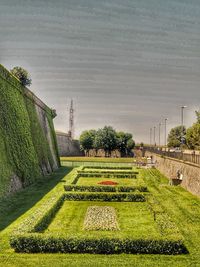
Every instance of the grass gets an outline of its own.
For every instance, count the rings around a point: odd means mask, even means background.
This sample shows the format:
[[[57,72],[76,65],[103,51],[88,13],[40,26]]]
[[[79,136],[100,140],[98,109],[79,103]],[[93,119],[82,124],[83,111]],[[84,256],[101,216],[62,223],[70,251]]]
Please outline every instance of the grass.
[[[156,238],[160,237],[160,235],[152,215],[148,209],[146,203],[136,203],[127,202],[129,203],[105,202],[95,202],[79,201],[81,202],[73,201],[65,201],[62,207],[58,212],[46,231],[49,233],[54,232],[63,232],[67,234],[70,234],[83,237],[108,237],[113,238],[113,231],[87,231],[83,230],[84,219],[88,206],[110,206],[116,209],[120,231],[115,231],[114,235],[117,238]]]
[[[137,180],[135,179],[119,178],[113,179],[115,178],[95,178],[91,177],[87,178],[83,177],[80,177],[78,180],[77,185],[87,186],[92,185],[96,186],[101,185],[97,183],[104,181],[112,181],[118,183],[117,186],[133,186],[137,185]]]
[[[38,183],[25,189],[19,193],[0,204],[0,266],[10,267],[33,266],[52,266],[57,267],[68,266],[72,267],[83,266],[133,266],[144,267],[161,266],[196,267],[200,266],[200,199],[194,196],[179,186],[176,187],[168,186],[168,180],[156,170],[141,170],[138,178],[144,180],[150,192],[154,194],[164,208],[169,214],[178,227],[185,240],[185,243],[190,253],[186,255],[169,256],[167,255],[126,255],[128,254],[114,255],[68,254],[18,254],[13,252],[9,245],[9,237],[12,232],[18,225],[21,222],[39,208],[42,202],[46,200],[53,194],[60,194],[63,189],[63,185],[66,179],[70,180],[72,177],[66,175],[70,169],[63,167],[52,176],[45,179],[42,183]],[[112,205],[113,203],[108,203]]]

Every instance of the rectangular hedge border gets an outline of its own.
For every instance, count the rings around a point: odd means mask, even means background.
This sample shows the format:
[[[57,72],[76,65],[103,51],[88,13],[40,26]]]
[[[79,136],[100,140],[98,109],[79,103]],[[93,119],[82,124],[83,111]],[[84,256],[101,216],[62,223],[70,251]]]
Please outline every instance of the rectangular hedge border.
[[[115,170],[107,171],[95,170],[97,169],[89,171],[85,171],[81,170],[77,172],[80,173],[89,173],[96,174],[94,173],[100,174],[98,173],[103,174],[111,174],[116,175],[114,174],[123,175],[127,175],[125,174],[130,175],[134,175],[132,174],[136,175],[140,173],[139,172],[131,171],[124,171],[126,170],[122,171],[117,171],[117,169]]]
[[[96,201],[115,202],[145,202],[146,200],[144,195],[142,194],[135,194],[111,193],[87,193],[89,192],[74,193],[68,192],[70,193],[65,193],[64,198],[69,201]]]
[[[184,245],[183,241],[180,237],[175,235],[171,238],[152,240],[144,239],[137,240],[128,238],[126,239],[93,238],[89,239],[87,238],[62,235],[56,235],[37,233],[34,232],[44,230],[55,215],[57,211],[61,206],[67,195],[60,195],[58,196],[54,196],[46,201],[39,209],[26,219],[12,235],[10,239],[10,245],[16,252],[31,253],[82,253],[105,254],[111,254],[128,253],[133,254],[137,253],[144,254],[177,254],[188,253],[187,249]]]
[[[116,166],[117,167],[112,166],[114,167],[110,166],[83,166],[83,170],[87,169],[85,168],[94,169],[109,169],[113,170],[111,169],[115,170],[119,169],[120,170],[132,170],[133,168],[129,166],[126,166],[122,167],[124,166],[120,167]]]
[[[54,234],[38,233],[45,229],[61,206],[66,198],[73,200],[79,195],[86,200],[92,196],[98,200],[99,196],[104,196],[100,198],[106,198],[105,201],[110,198],[110,201],[116,201],[117,195],[120,195],[119,200],[120,202],[123,198],[126,200],[131,197],[131,201],[146,201],[144,195],[140,194],[108,194],[98,193],[94,194],[86,193],[82,193],[76,194],[72,193],[64,194],[60,193],[49,198],[32,214],[20,224],[18,228],[12,234],[10,238],[10,245],[16,252],[31,253],[80,253],[103,254],[115,254],[126,253],[133,254],[137,253],[144,254],[164,254],[173,255],[185,253],[189,253],[187,249],[184,245],[183,240],[180,235],[172,234],[173,230],[172,228],[169,233],[166,230],[167,237],[165,238],[164,236],[157,240],[143,239],[132,239],[128,238],[124,239],[110,238],[90,238],[62,235],[64,234]],[[154,199],[148,199],[150,205],[152,210],[157,211],[157,214],[162,215],[164,212],[157,201],[156,204]],[[162,219],[167,219],[163,217]]]
[[[146,186],[88,186],[70,185],[64,185],[65,191],[82,192],[128,192],[133,192],[137,191],[142,192],[148,192],[148,190]]]
[[[110,173],[106,173],[104,174],[100,172],[94,173],[96,172],[79,172],[78,175],[78,177],[89,178],[89,177],[96,178],[114,178],[118,179],[116,178],[127,179],[136,179],[136,174],[133,173],[127,174]]]
[[[10,241],[11,247],[15,249],[16,252],[31,253],[80,253],[103,254],[119,254],[121,253],[134,254],[138,253],[143,254],[166,254],[171,255],[184,254],[189,253],[181,240],[146,240],[140,239],[136,240],[132,239],[102,238],[99,239],[95,238],[93,239],[85,238],[67,237],[38,234],[27,234],[22,236],[16,236],[12,237]]]

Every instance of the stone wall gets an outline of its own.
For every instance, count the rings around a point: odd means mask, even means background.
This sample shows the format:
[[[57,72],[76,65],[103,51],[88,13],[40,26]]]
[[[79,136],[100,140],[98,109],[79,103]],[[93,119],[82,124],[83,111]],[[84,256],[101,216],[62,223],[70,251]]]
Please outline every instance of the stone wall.
[[[167,157],[163,157],[159,155],[146,151],[144,156],[148,156],[152,155],[153,159],[156,163],[155,165],[157,169],[169,178],[171,178],[176,177],[178,169],[179,170],[180,170],[183,175],[183,180],[181,184],[181,186],[195,195],[200,196],[200,166],[187,162],[185,162]]]
[[[54,127],[53,124],[53,119],[56,115],[55,111],[50,108],[43,102],[32,92],[21,84],[20,81],[1,65],[0,66],[0,198],[19,190],[21,188],[33,183],[39,179],[42,179],[44,175],[48,174],[60,166],[60,163]]]
[[[78,140],[72,140],[72,138],[66,133],[58,132],[57,130],[56,135],[57,140],[59,155],[62,156],[84,156],[84,154],[80,149],[80,145]]]

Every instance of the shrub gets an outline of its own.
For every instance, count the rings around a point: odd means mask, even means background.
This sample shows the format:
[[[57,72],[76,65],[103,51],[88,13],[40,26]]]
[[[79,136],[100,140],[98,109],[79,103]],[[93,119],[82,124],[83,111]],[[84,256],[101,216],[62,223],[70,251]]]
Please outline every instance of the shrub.
[[[96,238],[91,239],[87,238],[65,237],[59,237],[47,235],[37,234],[26,234],[28,235],[18,236],[12,237],[10,243],[12,248],[14,248],[16,252],[35,253],[81,253],[104,254],[116,254],[123,253],[134,254],[138,253],[147,254],[174,254],[188,253],[188,252],[182,241],[178,240],[177,241],[167,240],[145,240],[141,239],[137,240],[132,239],[102,238],[98,239]]]
[[[119,167],[121,166],[107,166],[101,165],[103,166],[85,166],[84,165],[83,170],[87,168],[92,169],[106,169],[121,170],[132,170],[133,168],[129,166]]]
[[[90,178],[88,177],[97,178],[126,178],[124,179],[130,178],[128,179],[132,178],[136,178],[136,174],[131,174],[133,173],[127,174],[119,174],[115,172],[116,173],[105,173],[105,174],[100,172],[96,173],[79,172],[78,174],[78,178],[81,177],[85,177]]]
[[[17,229],[15,230],[14,234],[20,234],[34,232],[38,232],[42,231],[46,228],[62,205],[64,201],[64,196],[63,194],[59,196],[55,196],[49,199],[38,209],[29,217],[21,223]]]
[[[119,186],[115,187],[111,186],[88,186],[70,185],[64,185],[65,190],[67,191],[84,192],[128,192],[133,192],[137,191],[142,192],[148,192],[148,190],[146,186],[129,186],[131,187],[125,186]]]
[[[113,202],[111,201],[118,202],[142,202],[146,201],[145,196],[141,194],[128,194],[110,193],[87,193],[83,192],[85,193],[66,193],[65,196],[65,200],[72,201],[108,201]]]

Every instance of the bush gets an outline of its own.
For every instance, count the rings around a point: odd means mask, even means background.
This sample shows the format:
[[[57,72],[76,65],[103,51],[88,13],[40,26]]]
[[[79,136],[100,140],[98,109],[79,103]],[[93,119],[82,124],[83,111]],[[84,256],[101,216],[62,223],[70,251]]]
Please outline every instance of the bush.
[[[97,201],[124,202],[145,202],[146,200],[144,195],[140,194],[132,194],[106,193],[66,193],[65,196],[65,200],[72,201]]]
[[[132,178],[136,178],[136,174],[132,173],[128,174],[119,174],[115,172],[113,173],[103,173],[99,172],[95,173],[96,172],[92,173],[88,172],[90,173],[84,172],[79,172],[78,174],[78,178],[81,177],[85,177],[90,178],[88,177],[97,178],[126,178],[124,179],[130,178],[128,179]]]
[[[85,166],[84,165],[83,170],[87,168],[92,169],[106,169],[121,170],[131,170],[134,168],[127,166],[122,167],[118,166],[120,167],[116,166],[107,166],[101,165],[103,166]]]
[[[137,191],[142,192],[148,192],[148,191],[147,187],[143,186],[130,186],[132,187],[124,186],[115,187],[113,186],[88,186],[70,185],[64,185],[65,190],[67,191],[84,192],[128,192],[133,192]]]
[[[50,198],[38,209],[32,215],[22,222],[19,226],[15,231],[14,234],[21,234],[33,232],[39,232],[45,230],[48,225],[54,217],[56,213],[60,208],[62,205],[64,201],[64,194],[62,194],[62,195]]]
[[[12,237],[10,243],[12,248],[14,248],[16,252],[35,253],[81,253],[104,254],[118,254],[123,253],[134,254],[138,253],[147,254],[177,254],[188,253],[188,252],[182,241],[178,240],[177,241],[167,240],[146,240],[138,239],[140,240],[129,239],[101,238],[99,239],[95,238],[91,239],[87,238],[65,237],[57,237],[48,235],[36,234],[26,234],[28,235],[18,236]]]

